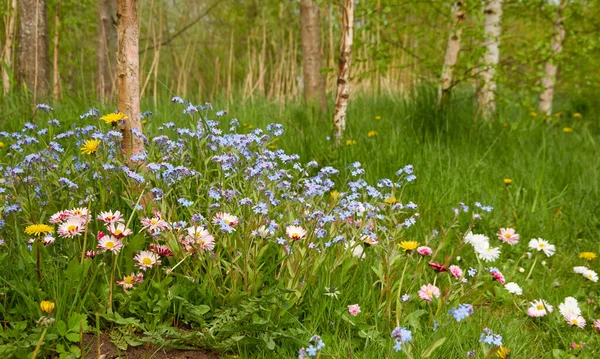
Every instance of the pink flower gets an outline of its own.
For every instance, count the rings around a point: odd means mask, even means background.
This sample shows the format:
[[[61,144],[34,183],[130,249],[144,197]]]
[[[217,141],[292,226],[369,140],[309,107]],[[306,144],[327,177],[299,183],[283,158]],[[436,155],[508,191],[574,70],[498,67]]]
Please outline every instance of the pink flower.
[[[491,267],[490,272],[495,280],[499,282],[501,284],[505,284],[505,279],[502,273],[496,268],[492,268]]]
[[[419,297],[423,300],[430,302],[432,301],[433,297],[439,298],[441,294],[440,289],[437,287],[431,284],[426,284],[428,285],[423,285],[418,292]]]
[[[132,272],[130,275],[126,276],[121,280],[117,281],[117,284],[123,287],[124,292],[125,291],[131,288],[136,284],[143,282],[143,275],[142,273],[138,273],[137,275]]]
[[[417,248],[417,253],[423,256],[428,256],[432,254],[432,249],[429,247],[425,246],[421,246]]]
[[[349,314],[353,316],[357,316],[361,311],[360,307],[358,304],[354,304],[352,305],[348,305],[348,310]]]
[[[595,319],[597,320],[593,321],[592,325],[595,330],[600,331],[600,319]]]
[[[447,270],[444,264],[443,264],[436,262],[430,262],[429,265],[432,268],[436,271],[439,272],[446,272]]]
[[[449,268],[450,273],[457,279],[459,279],[463,277],[463,272],[461,268],[455,265],[451,265]]]
[[[572,326],[576,326],[579,328],[584,328],[586,323],[585,319],[580,315],[578,315],[574,313],[567,314],[564,318],[567,323]]]
[[[165,245],[158,245],[150,244],[149,248],[150,250],[155,252],[156,253],[160,256],[166,257],[170,257],[174,255],[174,253]]]
[[[514,229],[512,228],[500,228],[500,233],[497,234],[498,239],[510,245],[514,245],[518,243],[520,236],[519,234],[516,234]]]

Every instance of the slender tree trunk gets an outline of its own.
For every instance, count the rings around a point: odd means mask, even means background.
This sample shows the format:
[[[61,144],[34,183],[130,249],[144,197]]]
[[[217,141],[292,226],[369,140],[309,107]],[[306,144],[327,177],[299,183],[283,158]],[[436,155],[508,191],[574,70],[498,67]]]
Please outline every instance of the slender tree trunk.
[[[455,3],[453,10],[453,15],[452,26],[448,41],[442,70],[441,81],[438,92],[438,105],[440,105],[448,100],[453,83],[453,74],[454,68],[457,62],[461,46],[462,26],[465,19],[465,10],[466,4],[465,0],[460,0]]]
[[[301,0],[300,5],[301,38],[302,46],[302,54],[304,93],[305,101],[310,104],[318,104],[323,112],[327,112],[327,107],[325,85],[325,81],[324,77],[320,71],[323,66],[321,51],[320,22],[319,5],[313,0]]]
[[[55,29],[53,45],[53,97],[55,101],[59,99],[60,93],[60,75],[58,59],[59,59],[59,51],[60,17],[60,0],[57,0],[55,11]]]
[[[2,58],[3,62],[2,66],[2,78],[4,95],[10,91],[11,84],[9,71],[13,71],[13,55],[12,50],[14,42],[17,13],[17,0],[12,0],[8,9],[8,11],[5,17],[6,31],[6,41],[4,45]]]
[[[499,47],[501,31],[502,4],[503,0],[486,0],[485,14],[484,37],[484,45],[486,48],[486,52],[484,56],[484,67],[481,72],[482,86],[478,93],[478,99],[479,107],[485,117],[488,118],[495,112],[496,106],[495,100],[496,82],[495,75],[499,61]]]
[[[346,126],[346,115],[350,89],[349,74],[350,70],[351,54],[353,39],[354,0],[344,0],[342,19],[339,62],[338,64],[339,70],[337,80],[337,85],[335,106],[333,119],[335,131],[334,137],[336,146],[340,145]]]
[[[117,22],[118,44],[117,62],[118,88],[118,111],[128,117],[121,126],[121,131],[123,136],[122,145],[122,152],[126,155],[132,155],[139,154],[144,152],[144,143],[141,137],[142,131],[140,116],[139,53],[139,46],[137,0],[117,0]]]
[[[46,0],[18,0],[19,22],[17,55],[17,76],[19,83],[23,84],[34,93],[34,103],[37,102],[38,95],[43,96],[47,94],[50,82],[50,65],[48,49],[48,30]]]
[[[98,4],[99,12],[99,18],[97,58],[98,63],[97,76],[97,91],[102,102],[112,98],[113,93],[114,75],[115,71],[114,66],[115,65],[114,54],[116,51],[116,32],[112,16],[114,12],[115,8],[114,0],[99,0]]]
[[[539,103],[539,112],[551,116],[552,108],[552,104],[558,66],[555,59],[562,51],[562,47],[565,36],[564,19],[564,11],[568,3],[568,0],[561,0],[561,1],[557,9],[557,17],[554,23],[554,32],[551,41],[551,46],[552,52],[551,56],[547,61],[545,65],[545,75],[542,81],[543,92],[540,96]]]

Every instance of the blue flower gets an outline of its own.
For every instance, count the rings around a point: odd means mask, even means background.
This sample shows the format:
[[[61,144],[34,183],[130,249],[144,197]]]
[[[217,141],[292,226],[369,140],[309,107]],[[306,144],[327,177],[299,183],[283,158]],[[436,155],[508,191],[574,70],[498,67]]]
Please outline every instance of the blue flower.
[[[193,205],[194,202],[186,199],[184,198],[179,198],[178,201],[178,203],[185,207],[189,207]]]
[[[468,317],[472,314],[474,310],[472,305],[468,304],[461,304],[456,308],[454,308],[449,311],[449,314],[453,316],[456,321],[459,322],[464,319]]]
[[[484,328],[483,331],[480,336],[479,342],[482,342],[490,345],[501,346],[502,344],[502,336],[499,334],[494,334],[492,330],[488,328]]]

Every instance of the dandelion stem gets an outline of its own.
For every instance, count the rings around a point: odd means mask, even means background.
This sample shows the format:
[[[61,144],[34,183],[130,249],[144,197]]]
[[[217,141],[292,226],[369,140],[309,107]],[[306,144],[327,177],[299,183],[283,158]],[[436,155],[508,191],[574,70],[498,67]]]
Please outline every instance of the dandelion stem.
[[[536,256],[533,263],[527,276],[526,275],[525,281],[527,281],[530,277],[537,262],[538,258],[538,256]]]
[[[45,336],[47,332],[48,328],[46,327],[42,333],[41,337],[40,338],[37,343],[35,350],[32,356],[32,359],[35,359],[41,347],[41,345]]]
[[[38,237],[36,240],[37,253],[36,256],[36,268],[38,280],[41,284],[41,269],[40,271],[41,263],[41,256],[40,251],[41,249],[40,244],[40,240]]]

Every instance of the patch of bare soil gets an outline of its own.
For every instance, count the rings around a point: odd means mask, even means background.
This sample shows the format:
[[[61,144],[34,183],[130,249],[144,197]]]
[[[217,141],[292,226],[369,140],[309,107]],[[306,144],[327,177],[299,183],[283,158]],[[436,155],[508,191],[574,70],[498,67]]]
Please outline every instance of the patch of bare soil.
[[[121,350],[113,343],[109,335],[102,333],[99,342],[97,335],[88,334],[84,334],[83,339],[83,343],[85,350],[85,358],[88,359],[178,359],[216,359],[221,358],[220,354],[216,352],[205,351],[201,350],[184,350],[161,347],[148,343],[144,345],[136,346],[129,346],[127,350]]]

